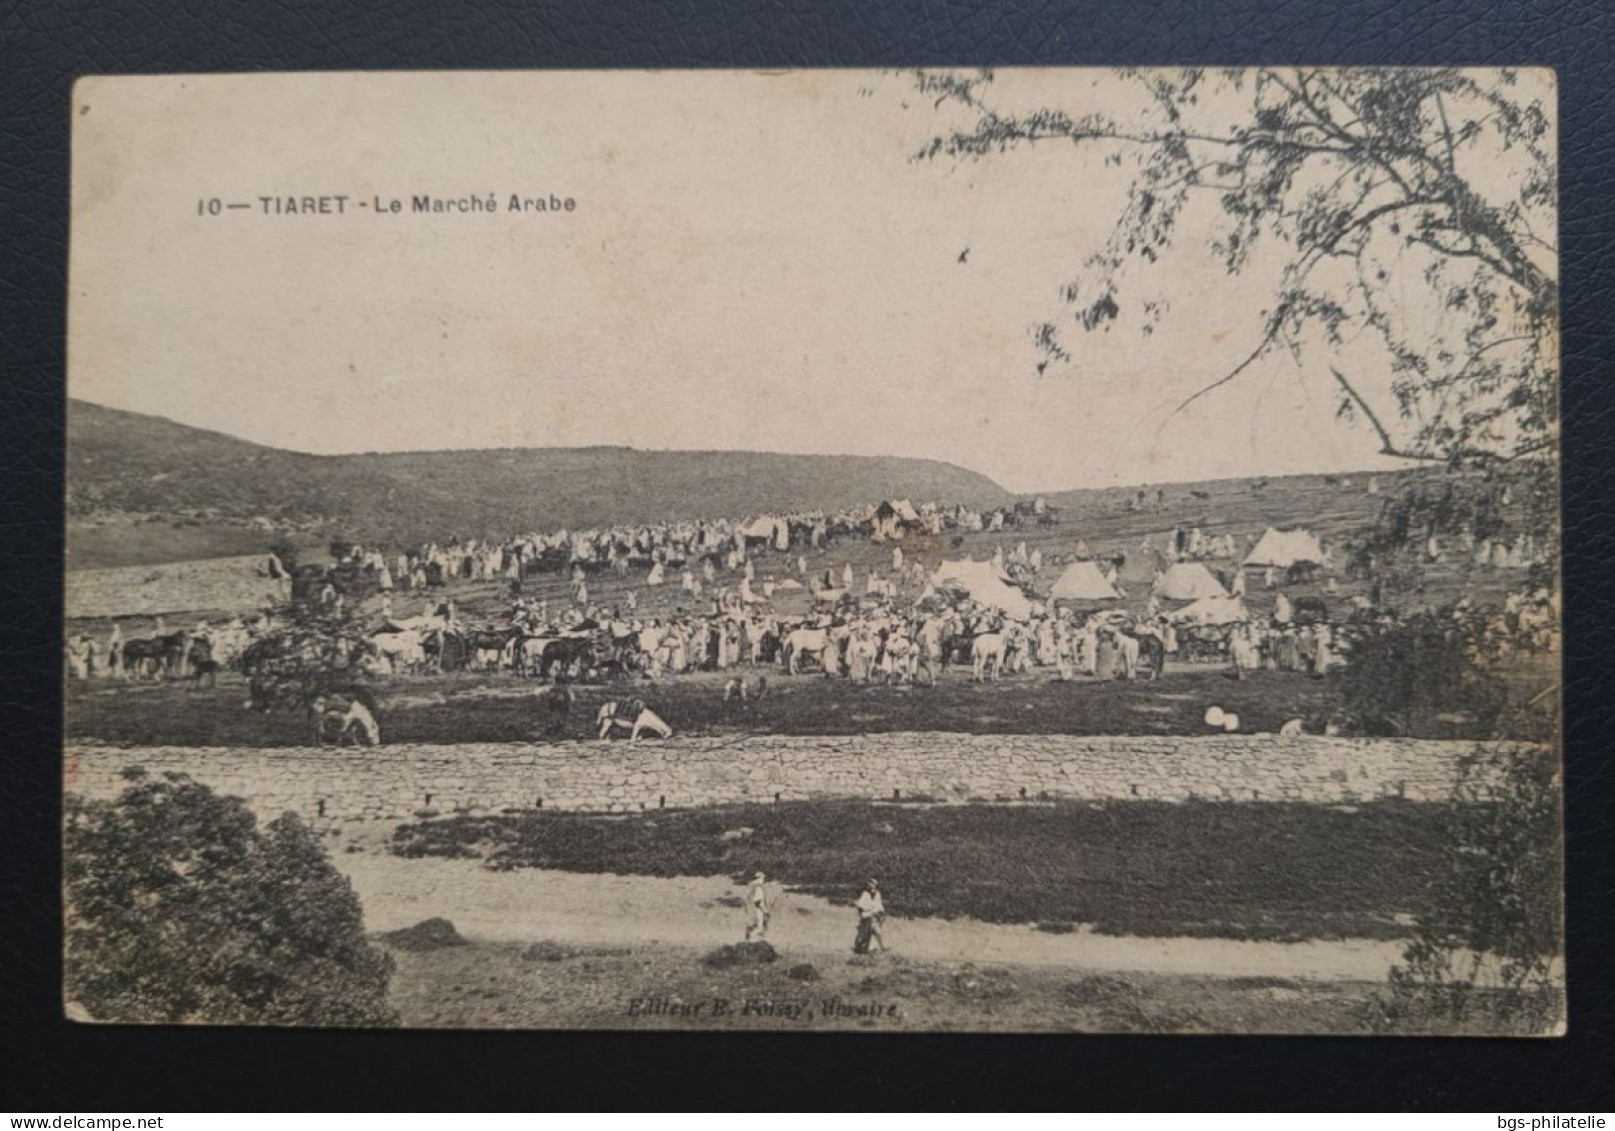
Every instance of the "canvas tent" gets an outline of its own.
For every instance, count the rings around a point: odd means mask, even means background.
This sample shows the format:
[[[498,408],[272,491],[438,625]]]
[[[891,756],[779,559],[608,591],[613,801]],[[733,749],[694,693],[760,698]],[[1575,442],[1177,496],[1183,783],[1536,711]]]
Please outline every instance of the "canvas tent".
[[[1198,562],[1180,562],[1171,566],[1155,583],[1153,590],[1156,596],[1168,600],[1196,600],[1207,597],[1227,596],[1227,591],[1206,566]]]
[[[908,498],[883,501],[870,509],[867,516],[874,532],[886,537],[896,537],[906,528],[920,528],[926,524]]]
[[[1269,527],[1244,561],[1245,566],[1253,566],[1287,568],[1297,563],[1308,562],[1320,564],[1324,563],[1324,554],[1317,537],[1304,529],[1282,530]]]
[[[781,552],[789,549],[790,541],[789,527],[785,520],[772,516],[760,516],[741,528],[743,536],[748,539],[765,539],[773,543],[774,547]]]
[[[1201,598],[1174,613],[1171,618],[1174,623],[1188,625],[1223,625],[1250,621],[1250,615],[1241,598],[1227,595],[1214,595]]]
[[[1095,562],[1088,560],[1075,562],[1068,566],[1055,583],[1049,595],[1052,600],[1110,600],[1119,598],[1119,594]]]
[[[1022,619],[1031,615],[1031,602],[1022,591],[1010,584],[1002,571],[992,563],[965,560],[942,563],[933,574],[922,596],[922,600],[939,592],[962,593],[979,604],[994,608],[1013,618]]]

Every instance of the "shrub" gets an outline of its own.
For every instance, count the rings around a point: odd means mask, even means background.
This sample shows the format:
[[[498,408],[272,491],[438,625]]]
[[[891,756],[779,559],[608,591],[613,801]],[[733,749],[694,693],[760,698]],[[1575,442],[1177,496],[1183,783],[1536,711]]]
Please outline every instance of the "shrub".
[[[427,951],[467,945],[467,941],[461,936],[451,921],[440,917],[433,917],[409,927],[390,932],[383,936],[384,941],[395,949],[407,951]]]
[[[65,994],[102,1021],[153,1023],[186,1022],[356,1026],[393,1025],[397,1018],[385,999],[393,960],[365,940],[360,904],[348,881],[332,866],[312,832],[292,813],[259,827],[243,801],[223,796],[179,773],[152,781],[136,768],[127,773],[133,783],[113,802],[67,795],[65,834]]]
[[[776,951],[767,941],[754,941],[722,946],[708,953],[703,959],[703,963],[710,968],[721,969],[742,966],[764,965],[775,962],[779,956]]]
[[[1474,626],[1449,609],[1436,613],[1419,613],[1400,621],[1375,626],[1352,643],[1342,683],[1346,710],[1359,730],[1376,735],[1445,737],[1442,715],[1468,716],[1476,733],[1491,733],[1507,696],[1500,681],[1477,664]]]
[[[1469,1028],[1525,1034],[1550,1033],[1563,1019],[1563,991],[1553,967],[1562,951],[1562,800],[1555,750],[1548,748],[1481,747],[1463,760],[1453,798],[1445,813],[1446,868],[1436,879],[1434,909],[1422,919],[1401,963],[1390,970],[1391,995],[1376,1004],[1375,1025],[1384,1030],[1449,1031]]]

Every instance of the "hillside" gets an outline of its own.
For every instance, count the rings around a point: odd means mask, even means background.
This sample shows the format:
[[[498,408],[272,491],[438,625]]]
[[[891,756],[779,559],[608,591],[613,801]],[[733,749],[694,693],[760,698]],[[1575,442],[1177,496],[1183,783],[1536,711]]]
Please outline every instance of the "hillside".
[[[401,542],[460,536],[506,535],[528,530],[855,506],[886,496],[988,503],[1006,500],[1009,494],[987,477],[942,462],[886,457],[810,456],[765,453],[636,451],[628,448],[522,449],[318,456],[270,448],[158,418],[70,400],[68,416],[69,568],[117,564],[116,543],[131,542],[130,556],[142,563],[208,555],[199,549],[216,538],[219,553],[234,554],[267,542],[266,528]],[[128,518],[151,516],[184,517],[174,539],[185,546],[184,554],[163,555],[163,531],[130,535]]]

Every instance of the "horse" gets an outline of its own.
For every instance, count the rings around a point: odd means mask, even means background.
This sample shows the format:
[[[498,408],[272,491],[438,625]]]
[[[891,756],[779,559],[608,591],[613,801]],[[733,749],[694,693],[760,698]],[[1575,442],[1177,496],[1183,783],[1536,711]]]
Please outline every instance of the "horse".
[[[147,674],[155,674],[156,666],[160,659],[160,651],[155,645],[155,640],[143,639],[128,639],[123,645],[121,659],[123,674],[129,678],[137,681]]]
[[[753,657],[756,663],[771,665],[777,662],[780,656],[783,644],[780,634],[777,628],[769,626],[757,637],[754,647]]]
[[[192,638],[186,657],[190,667],[188,677],[200,688],[205,682],[208,687],[216,687],[218,671],[222,665],[214,656],[212,643],[207,637],[197,636]]]
[[[783,644],[782,657],[788,674],[800,674],[800,657],[805,654],[813,655],[827,675],[833,674],[832,666],[827,656],[835,645],[830,630],[825,628],[798,628],[787,635]]]
[[[181,631],[164,636],[130,640],[125,643],[123,651],[123,664],[125,673],[135,681],[148,676],[157,681],[168,675],[179,673],[188,645],[186,634]]]
[[[619,635],[613,632],[610,639],[611,658],[626,671],[643,670],[646,665],[646,656],[649,650],[641,647],[642,632],[629,631]]]
[[[428,659],[421,633],[414,628],[397,632],[373,634],[369,639],[371,647],[389,671],[418,671],[426,665]]]
[[[670,726],[640,701],[612,701],[602,704],[596,715],[599,741],[607,741],[614,729],[629,731],[629,741],[637,741],[643,731],[647,731],[663,739],[670,738],[673,732]]]
[[[597,664],[593,641],[586,637],[561,637],[548,639],[541,652],[539,675],[543,678],[548,678],[558,665],[566,672],[576,666],[578,678],[586,678]]]
[[[422,636],[422,645],[429,669],[436,672],[465,670],[472,655],[472,650],[466,637],[457,631],[439,628],[429,630]]]
[[[982,682],[991,664],[991,679],[995,681],[1000,677],[1006,654],[1007,646],[1006,635],[1002,632],[987,632],[974,637],[970,643],[974,682]]]
[[[514,630],[507,629],[499,631],[478,631],[468,634],[467,643],[470,649],[472,664],[479,669],[492,672],[497,671],[504,665],[509,654],[511,641],[515,638]]]
[[[1139,644],[1140,655],[1139,662],[1139,670],[1149,672],[1147,678],[1152,682],[1164,673],[1165,659],[1165,645],[1162,638],[1152,633],[1138,633],[1135,637]]]
[[[544,649],[555,637],[520,634],[516,634],[509,644],[511,668],[520,676],[534,676],[541,670]]]

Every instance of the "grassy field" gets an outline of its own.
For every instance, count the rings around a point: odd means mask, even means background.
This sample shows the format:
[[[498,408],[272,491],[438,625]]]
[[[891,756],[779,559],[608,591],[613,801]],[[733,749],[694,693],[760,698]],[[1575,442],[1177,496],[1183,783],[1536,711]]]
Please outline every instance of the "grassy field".
[[[1293,673],[1262,673],[1238,682],[1221,668],[1193,664],[1153,682],[1053,681],[1047,673],[976,685],[967,674],[952,673],[935,687],[864,685],[812,675],[786,676],[768,668],[769,693],[761,702],[723,702],[724,675],[712,674],[581,687],[564,737],[591,738],[595,706],[628,692],[641,697],[682,735],[721,736],[748,734],[840,735],[902,731],[941,731],[986,734],[1207,734],[1203,713],[1213,703],[1239,714],[1243,730],[1273,732],[1288,718],[1303,717],[1313,731],[1338,710],[1337,682]],[[242,707],[247,692],[239,680],[226,678],[216,689],[176,683],[129,685],[107,681],[68,688],[67,737],[134,745],[294,746],[307,744],[307,722],[296,712],[255,713]],[[549,741],[548,716],[540,700],[546,685],[514,676],[462,674],[389,678],[375,682],[385,740],[391,743],[432,743]],[[1466,737],[1459,727],[1444,726],[1438,737]]]
[[[68,571],[120,568],[265,554],[275,535],[244,523],[229,522],[214,518],[196,518],[173,515],[120,515],[93,522],[69,520],[65,548],[65,563]],[[306,535],[297,540],[312,553],[319,545]]]
[[[897,955],[851,956],[808,962],[786,950],[772,962],[717,969],[698,950],[666,946],[604,947],[473,943],[427,951],[395,951],[397,966],[389,996],[407,1027],[912,1031],[1309,1034],[1339,1035],[1388,1031],[1376,1025],[1387,992],[1384,983],[1098,972],[990,964],[914,962]],[[1481,1009],[1466,1025],[1403,1023],[1389,1032],[1522,1036]]]
[[[762,701],[724,703],[725,674],[702,673],[667,679],[576,686],[577,704],[560,735],[549,733],[549,717],[541,701],[548,685],[508,674],[465,673],[381,678],[369,684],[380,705],[384,737],[390,743],[538,742],[592,738],[595,708],[628,692],[643,699],[682,735],[723,737],[753,734],[831,735],[933,731],[976,734],[1205,735],[1204,713],[1213,704],[1238,715],[1243,733],[1274,733],[1287,719],[1300,718],[1312,734],[1341,712],[1341,682],[1297,673],[1257,672],[1240,682],[1219,665],[1175,664],[1157,681],[1054,680],[1049,670],[977,685],[967,673],[951,672],[933,687],[867,685],[815,675],[784,676],[776,668],[741,669],[752,687],[760,674],[769,677],[769,691]],[[67,685],[67,737],[130,745],[229,746],[298,746],[307,744],[307,721],[294,710],[263,714],[245,709],[246,686],[228,674],[212,689],[182,682],[133,684],[104,680]],[[1558,681],[1556,657],[1526,657],[1501,673],[1510,699],[1525,700]],[[1410,738],[1487,739],[1474,719],[1440,715],[1420,722]]]
[[[1430,910],[1431,878],[1442,866],[1442,810],[1398,801],[1335,808],[1308,804],[1217,805],[1139,802],[929,806],[827,801],[711,808],[610,817],[536,812],[510,816],[435,820],[400,826],[392,850],[404,856],[473,856],[495,870],[534,867],[578,872],[660,876],[729,874],[741,881],[760,869],[790,888],[849,903],[867,875],[880,877],[890,912],[907,917],[971,918],[989,923],[1038,923],[1055,932],[1081,922],[1105,934],[1291,940],[1310,938],[1396,938],[1408,934],[1415,917]]]
[[[187,613],[200,607],[207,610],[252,611],[287,599],[289,584],[268,578],[263,555],[255,555],[71,572],[66,575],[65,603],[69,616],[81,618],[104,618],[110,614],[135,610],[152,615]]]

